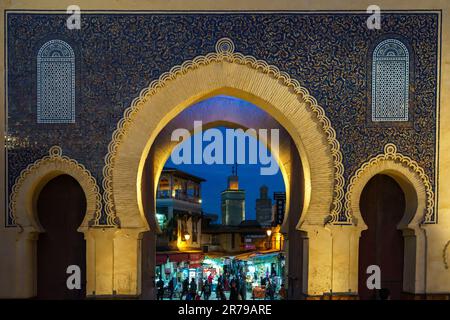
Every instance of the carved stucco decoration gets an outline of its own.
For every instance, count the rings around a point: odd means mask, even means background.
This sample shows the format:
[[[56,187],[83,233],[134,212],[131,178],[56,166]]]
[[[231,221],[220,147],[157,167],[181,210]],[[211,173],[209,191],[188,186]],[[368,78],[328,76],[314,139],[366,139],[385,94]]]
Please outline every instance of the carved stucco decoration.
[[[228,38],[222,38],[216,44],[216,52],[194,58],[174,67],[168,72],[162,74],[159,79],[151,82],[148,88],[143,89],[138,97],[133,100],[131,106],[124,111],[123,117],[118,123],[108,147],[108,153],[105,158],[105,165],[103,169],[103,196],[108,225],[119,226],[120,222],[115,213],[113,193],[113,179],[112,174],[118,149],[125,135],[134,121],[136,115],[145,103],[162,88],[166,86],[174,79],[202,66],[218,62],[226,62],[249,66],[257,71],[270,76],[278,80],[288,87],[304,101],[315,115],[315,119],[325,133],[333,160],[334,172],[334,195],[328,223],[341,224],[350,224],[350,216],[342,212],[344,195],[344,167],[342,161],[343,157],[340,149],[340,145],[336,137],[336,133],[322,107],[318,105],[317,100],[309,94],[308,90],[302,87],[299,81],[291,78],[289,74],[280,70],[275,66],[269,64],[252,56],[244,56],[243,54],[234,52],[235,48],[233,41]]]
[[[54,146],[49,149],[49,154],[31,164],[21,172],[14,185],[10,197],[9,208],[11,216],[15,225],[22,229],[30,226],[35,231],[43,231],[39,223],[36,214],[33,201],[34,194],[50,180],[59,175],[66,174],[72,176],[79,183],[85,194],[86,200],[86,214],[81,226],[84,227],[100,225],[102,207],[100,191],[95,179],[89,171],[84,166],[73,159],[62,155],[62,149],[58,146]]]
[[[397,151],[397,147],[391,143],[387,143],[384,148],[384,153],[378,155],[372,158],[361,166],[352,177],[347,187],[347,191],[345,197],[345,210],[352,220],[352,223],[356,223],[355,218],[356,213],[355,210],[356,203],[355,199],[352,199],[354,193],[358,192],[360,194],[365,185],[366,184],[361,182],[361,177],[367,172],[373,169],[378,171],[377,167],[381,167],[381,163],[388,161],[392,163],[400,165],[399,170],[412,173],[422,183],[414,185],[413,186],[416,192],[421,193],[420,189],[424,189],[424,195],[425,199],[424,210],[421,223],[426,224],[431,224],[436,223],[436,217],[434,211],[434,193],[430,181],[423,168],[415,161],[409,157],[402,154]],[[387,170],[396,170],[399,169],[387,165],[382,169]],[[382,171],[377,173],[382,173]]]

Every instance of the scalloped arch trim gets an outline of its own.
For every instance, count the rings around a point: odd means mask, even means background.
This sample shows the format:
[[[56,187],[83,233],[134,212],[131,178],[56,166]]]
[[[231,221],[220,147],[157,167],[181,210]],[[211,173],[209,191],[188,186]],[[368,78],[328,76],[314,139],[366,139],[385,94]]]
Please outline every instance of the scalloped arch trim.
[[[62,155],[62,149],[58,146],[54,146],[49,149],[49,154],[31,164],[21,172],[14,185],[10,196],[9,211],[14,224],[22,228],[31,228],[38,232],[40,228],[33,205],[33,196],[38,189],[51,179],[62,174],[66,174],[71,176],[78,181],[84,192],[86,197],[86,212],[85,217],[81,226],[84,227],[100,225],[102,207],[100,191],[95,179],[89,171],[84,166],[73,159]]]
[[[344,218],[339,218],[343,208],[344,186],[342,155],[336,133],[323,109],[309,93],[307,89],[303,88],[297,80],[293,79],[285,72],[280,71],[276,66],[270,65],[266,62],[253,57],[234,52],[235,47],[232,41],[226,37],[218,41],[216,45],[216,52],[197,57],[178,66],[173,67],[170,71],[162,74],[158,80],[152,81],[148,87],[142,90],[140,94],[124,112],[123,118],[118,122],[117,127],[112,136],[105,159],[103,186],[104,192],[103,196],[108,225],[120,225],[122,218],[116,212],[137,211],[137,206],[133,207],[124,204],[121,208],[117,208],[119,201],[124,202],[137,196],[135,195],[126,195],[115,193],[114,188],[120,189],[121,194],[128,188],[133,188],[133,182],[124,182],[119,180],[126,176],[125,172],[118,172],[120,166],[129,171],[130,179],[138,179],[137,168],[129,169],[123,163],[118,164],[118,155],[135,149],[128,149],[130,142],[125,140],[130,136],[130,132],[136,127],[142,125],[142,110],[156,98],[160,102],[162,98],[157,96],[165,89],[169,92],[173,83],[195,72],[220,64],[219,70],[225,64],[231,64],[224,75],[215,75],[223,82],[229,81],[234,66],[244,66],[252,70],[254,78],[258,77],[259,83],[254,86],[271,85],[275,96],[280,90],[289,91],[286,95],[295,95],[297,104],[305,106],[303,113],[296,124],[295,114],[299,110],[291,109],[284,109],[284,115],[300,132],[302,124],[305,130],[315,131],[315,136],[304,141],[309,146],[321,143],[322,138],[328,149],[324,154],[324,158],[329,159],[322,161],[323,166],[329,166],[324,162],[329,162],[332,170],[329,176],[317,178],[325,185],[332,185],[330,207],[321,209],[329,218],[328,223],[349,224],[349,216],[343,213]],[[248,87],[252,84],[242,82],[251,80],[242,75],[242,79],[235,79],[239,85]],[[311,175],[313,183],[316,175],[321,176],[321,168],[311,168]],[[138,156],[130,155],[128,160],[135,161]],[[180,89],[180,95],[185,93],[186,88]],[[161,126],[161,122],[156,122],[153,127]],[[316,166],[310,153],[312,166]],[[156,114],[163,111],[152,109]],[[165,100],[174,99],[166,95]],[[146,151],[142,147],[139,153]],[[204,76],[204,80],[208,78],[209,74]],[[256,91],[261,88],[251,88]],[[177,95],[176,89],[172,94]],[[272,83],[275,78],[276,85]],[[314,192],[319,192],[318,187]],[[213,78],[211,82],[218,80]],[[131,142],[137,146],[137,142]],[[127,142],[127,148],[123,147]],[[131,166],[137,166],[132,162]],[[134,189],[132,193],[138,193]],[[150,133],[154,135],[154,130]],[[116,186],[120,184],[120,188]]]

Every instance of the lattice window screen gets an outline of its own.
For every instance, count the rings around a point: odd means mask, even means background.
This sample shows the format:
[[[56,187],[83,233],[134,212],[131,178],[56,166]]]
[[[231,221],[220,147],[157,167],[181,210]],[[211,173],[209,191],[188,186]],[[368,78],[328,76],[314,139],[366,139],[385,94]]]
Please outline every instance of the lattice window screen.
[[[409,53],[405,45],[401,42],[395,39],[389,39],[381,42],[375,49],[373,53],[372,78],[372,121],[378,122],[385,121],[408,121],[409,91]]]
[[[75,123],[75,56],[73,50],[66,42],[59,40],[51,40],[43,45],[39,51],[37,58],[37,123]]]

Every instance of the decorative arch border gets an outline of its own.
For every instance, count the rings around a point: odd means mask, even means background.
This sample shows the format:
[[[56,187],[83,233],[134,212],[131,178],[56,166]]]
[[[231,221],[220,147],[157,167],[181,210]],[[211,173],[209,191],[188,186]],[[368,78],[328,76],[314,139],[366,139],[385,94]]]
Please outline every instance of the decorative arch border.
[[[151,82],[149,86],[141,91],[139,96],[133,100],[131,106],[125,110],[122,118],[118,123],[108,147],[108,152],[105,158],[105,165],[103,169],[103,181],[102,185],[104,190],[103,197],[107,219],[107,224],[113,226],[120,226],[120,221],[116,215],[113,185],[113,171],[118,150],[131,127],[136,120],[136,116],[146,103],[158,92],[172,81],[198,68],[215,63],[225,62],[247,66],[262,74],[268,75],[277,80],[296,94],[307,106],[314,115],[314,120],[318,123],[325,134],[333,160],[334,173],[333,182],[334,180],[332,206],[329,217],[326,222],[333,224],[350,224],[350,216],[343,212],[344,186],[345,181],[343,177],[344,169],[339,143],[336,137],[336,133],[322,107],[318,105],[317,100],[311,96],[306,88],[302,87],[299,81],[290,77],[286,72],[280,71],[278,67],[269,64],[252,56],[248,56],[234,52],[235,48],[233,41],[228,38],[221,38],[216,44],[215,48],[216,52],[210,53],[196,57],[172,68],[169,72],[163,73],[158,79]]]
[[[366,162],[358,169],[350,180],[345,197],[345,210],[352,220],[352,224],[357,224],[357,220],[362,218],[359,208],[359,203],[358,199],[353,199],[355,196],[360,195],[368,180],[375,175],[384,172],[397,172],[411,178],[409,182],[412,186],[418,197],[418,202],[424,201],[423,206],[418,206],[417,211],[422,211],[424,215],[420,215],[420,212],[416,212],[415,216],[410,218],[415,220],[420,219],[417,223],[430,224],[435,224],[437,221],[434,211],[434,193],[429,179],[424,170],[417,162],[406,156],[398,152],[396,145],[389,143],[384,146],[384,153],[377,155]]]
[[[73,159],[62,155],[62,149],[58,146],[52,146],[49,150],[49,154],[31,164],[20,173],[16,180],[11,192],[9,208],[13,224],[22,230],[30,227],[32,231],[41,232],[42,228],[36,216],[33,198],[36,192],[50,180],[55,177],[64,174],[72,176],[81,185],[86,197],[86,213],[80,228],[84,228],[100,225],[102,207],[100,191],[95,179],[89,171],[84,166]]]

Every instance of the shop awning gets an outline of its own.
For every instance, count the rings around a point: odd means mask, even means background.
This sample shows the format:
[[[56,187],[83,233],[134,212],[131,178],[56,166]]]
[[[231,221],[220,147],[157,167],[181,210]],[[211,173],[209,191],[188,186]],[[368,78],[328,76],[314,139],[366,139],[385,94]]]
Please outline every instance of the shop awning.
[[[182,262],[186,262],[193,266],[198,265],[200,265],[202,261],[204,256],[202,252],[160,252],[156,254],[156,265],[161,265],[166,263],[169,258],[169,262],[174,262],[178,263]]]
[[[276,257],[282,252],[278,251],[271,250],[269,251],[264,251],[248,252],[236,255],[231,258],[243,261],[251,261],[257,263],[265,262],[271,260],[278,258]]]
[[[170,262],[175,262],[179,263],[184,261],[186,262],[190,261],[188,253],[158,253],[156,256],[156,265],[160,265],[166,263],[168,258]]]
[[[230,256],[222,252],[209,252],[205,254],[205,258],[211,259],[226,258]]]
[[[156,265],[161,265],[166,263],[167,261],[168,256],[166,255],[158,255],[157,253],[156,258]]]
[[[273,253],[268,253],[258,254],[251,258],[251,260],[255,263],[262,263],[269,262],[275,260],[279,256],[279,252],[274,253],[272,252]]]
[[[193,268],[196,268],[201,267],[201,264],[203,260],[204,255],[201,253],[190,253],[189,256],[189,266]]]
[[[249,253],[245,253],[234,256],[234,258],[240,260],[244,261],[249,260],[256,256],[258,254],[254,252],[247,252]]]
[[[194,262],[201,262],[202,259],[203,261],[203,256],[205,256],[201,253],[189,253],[189,261]]]
[[[276,258],[281,252],[282,251],[276,250],[269,250],[267,251],[255,251],[247,252],[235,255],[231,255],[224,253],[219,252],[215,253],[210,252],[205,255],[205,259],[217,260],[230,259],[235,259],[243,261],[253,260],[267,260]]]

